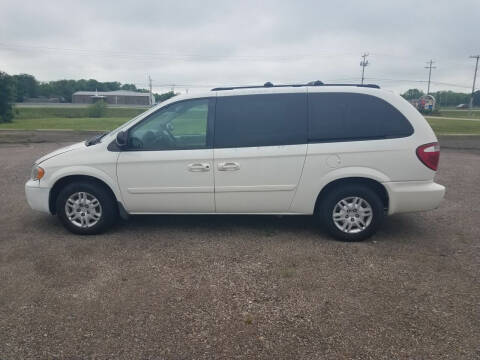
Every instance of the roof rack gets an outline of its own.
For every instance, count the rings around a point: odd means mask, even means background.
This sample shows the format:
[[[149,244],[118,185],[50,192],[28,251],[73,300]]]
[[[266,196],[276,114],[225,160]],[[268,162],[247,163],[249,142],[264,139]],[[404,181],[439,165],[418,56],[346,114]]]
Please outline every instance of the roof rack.
[[[294,87],[317,86],[348,86],[359,87],[376,88],[380,89],[380,86],[373,84],[346,84],[336,83],[326,84],[321,81],[317,80],[313,81],[303,84],[285,84],[275,85],[271,82],[267,82],[263,85],[249,86],[241,86],[223,87],[219,87],[211,89],[211,91],[222,91],[226,90],[245,89],[265,88],[269,88],[276,87],[274,88],[283,87]]]

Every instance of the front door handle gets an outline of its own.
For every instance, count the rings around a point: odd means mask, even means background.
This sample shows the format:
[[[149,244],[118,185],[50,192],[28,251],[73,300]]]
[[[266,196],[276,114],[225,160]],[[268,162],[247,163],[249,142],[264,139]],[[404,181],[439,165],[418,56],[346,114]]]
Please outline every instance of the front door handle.
[[[188,165],[188,170],[192,172],[205,172],[210,170],[210,164],[208,163],[193,163]]]
[[[225,162],[223,163],[218,163],[218,170],[221,171],[235,171],[240,170],[240,166],[238,163],[234,162]]]

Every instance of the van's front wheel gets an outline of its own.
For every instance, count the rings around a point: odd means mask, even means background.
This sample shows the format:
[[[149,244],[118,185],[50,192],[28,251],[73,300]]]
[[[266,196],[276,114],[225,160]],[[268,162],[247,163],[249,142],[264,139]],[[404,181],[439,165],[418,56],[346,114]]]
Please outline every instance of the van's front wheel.
[[[109,192],[101,186],[88,182],[77,182],[66,185],[61,191],[58,196],[56,204],[56,210],[59,218],[67,229],[76,234],[88,235],[101,233],[110,227],[114,222],[117,217],[117,208],[114,200]]]
[[[369,237],[375,233],[380,225],[384,217],[384,207],[379,195],[374,191],[366,186],[358,185],[345,185],[345,186],[332,190],[323,200],[320,205],[319,215],[324,226],[332,236],[340,240],[347,241],[361,241]]]

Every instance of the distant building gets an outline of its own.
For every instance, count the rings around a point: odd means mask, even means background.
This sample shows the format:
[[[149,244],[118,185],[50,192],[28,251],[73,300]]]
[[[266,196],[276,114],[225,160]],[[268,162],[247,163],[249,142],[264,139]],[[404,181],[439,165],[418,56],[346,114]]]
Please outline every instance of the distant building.
[[[101,92],[99,91],[79,91],[75,92],[72,96],[72,103],[79,104],[90,104],[100,100],[104,100],[107,104],[122,105],[154,105],[154,100],[150,93],[145,93],[123,90],[118,90],[116,91]]]

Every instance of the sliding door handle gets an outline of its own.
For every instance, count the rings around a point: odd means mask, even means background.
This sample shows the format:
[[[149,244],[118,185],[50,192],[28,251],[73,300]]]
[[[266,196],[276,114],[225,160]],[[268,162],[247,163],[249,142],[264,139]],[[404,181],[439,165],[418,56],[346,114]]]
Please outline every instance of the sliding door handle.
[[[210,164],[208,163],[193,163],[188,165],[188,170],[192,172],[205,172],[210,170]]]
[[[235,171],[240,170],[240,166],[238,163],[234,162],[225,162],[223,163],[218,163],[218,170],[221,171]]]

